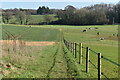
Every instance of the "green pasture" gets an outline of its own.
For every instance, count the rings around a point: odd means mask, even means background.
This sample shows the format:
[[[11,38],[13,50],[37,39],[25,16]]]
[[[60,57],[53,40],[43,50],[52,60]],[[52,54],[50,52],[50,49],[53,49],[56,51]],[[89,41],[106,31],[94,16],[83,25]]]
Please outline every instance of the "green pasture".
[[[118,63],[118,36],[117,38],[118,30],[118,26],[116,25],[105,25],[100,26],[86,26],[79,27],[81,26],[77,27],[75,25],[73,29],[73,27],[69,28],[63,29],[64,34],[64,38],[69,41],[72,42],[83,43],[84,48],[85,47],[88,47],[93,50],[97,52],[102,54],[103,56],[108,58],[109,59]],[[102,72],[109,78],[113,78],[118,77],[118,67],[103,59],[102,60]],[[82,77],[81,75],[82,78],[86,77],[87,78],[88,76],[92,78],[96,77],[97,79],[97,69],[95,69],[90,63],[90,69],[89,74],[91,75],[86,75],[85,68],[85,59],[83,59],[83,63],[82,65],[78,65],[78,69],[80,69],[81,73]],[[97,67],[97,55],[91,52],[90,53],[90,59]],[[82,31],[87,28],[87,32],[82,32]],[[85,57],[85,51],[83,48],[83,54]],[[100,40],[101,37],[104,37],[104,40]],[[100,32],[100,35],[97,35],[97,32]],[[99,28],[97,29],[95,29],[95,27]],[[115,34],[115,36],[112,35]],[[103,76],[102,76],[103,78],[105,77]],[[78,60],[77,61],[78,63]]]
[[[78,27],[71,29],[72,28],[68,28],[62,31],[64,31],[64,36],[66,40],[73,42],[73,41],[79,43],[83,43],[84,48],[85,47],[88,47],[93,50],[97,52],[102,54],[105,57],[118,63],[118,37],[116,36],[118,33],[118,26],[114,25],[103,26],[104,25],[100,26],[89,26],[79,27],[78,29]],[[118,77],[118,67],[103,59],[102,60],[102,72],[109,78],[113,78]],[[85,68],[85,59],[83,59],[83,63],[81,67],[81,65],[78,65],[78,69],[80,69],[82,73],[81,74],[82,76],[81,77],[83,78],[88,76],[87,74],[87,76],[86,75]],[[96,77],[97,79],[97,69],[95,69],[90,63],[90,69],[89,73],[90,73],[89,77],[93,78]],[[97,67],[97,55],[91,52],[90,53],[90,59]],[[83,32],[81,31],[87,28],[88,27],[92,29],[87,29],[87,32]],[[101,37],[104,37],[104,40],[100,40]],[[100,35],[97,35],[97,32],[100,32]],[[83,53],[85,57],[85,51],[83,48],[84,53]],[[98,27],[98,29],[95,29],[95,27]],[[112,35],[115,34],[115,36]],[[105,77],[103,76],[102,76],[103,78]]]
[[[44,18],[46,15],[31,15],[29,18],[29,20],[28,24],[39,24],[43,22],[46,22]],[[10,24],[20,24],[19,20],[14,16],[12,16],[12,17],[9,21]],[[55,21],[58,19],[54,16],[57,16],[53,14],[49,15],[47,15],[51,20],[50,22]],[[25,19],[23,19],[23,23],[25,23]]]
[[[3,28],[11,33],[15,35],[17,35],[20,33],[26,32],[22,35],[21,34],[21,39],[29,41],[57,41],[61,36],[64,36],[64,38],[68,41],[72,42],[83,43],[84,48],[85,47],[88,47],[93,50],[102,54],[102,56],[106,57],[111,60],[118,63],[118,36],[117,38],[118,30],[119,25],[102,25],[78,26],[60,25],[30,25],[33,27],[29,27],[28,25],[3,25],[2,29]],[[83,64],[78,64],[78,53],[77,55],[77,59],[74,59],[72,55],[66,48],[64,44],[60,43],[61,47],[60,49],[59,47],[59,56],[61,52],[62,56],[65,58],[61,57],[57,59],[59,61],[55,64],[58,65],[63,59],[63,62],[69,69],[67,73],[69,74],[70,72],[70,76],[75,76],[81,78],[97,78],[97,69],[95,69],[90,63],[90,69],[89,73],[86,73],[85,70],[85,60],[83,57]],[[103,59],[102,60],[102,72],[109,78],[117,78],[118,76],[118,67]],[[47,48],[42,49],[41,54],[43,54],[43,55],[42,57],[44,57],[43,63],[45,63],[47,64],[47,59],[49,63],[49,61],[53,60],[53,58],[49,56],[53,56],[53,54],[58,44],[54,45],[53,46],[53,47],[48,46]],[[90,59],[97,67],[97,55],[91,52],[90,53]],[[57,71],[55,72],[51,72],[51,76],[56,78],[56,77],[61,75],[62,74],[58,71],[59,74],[56,76],[53,75],[57,74]],[[64,69],[59,68],[61,67],[56,66],[54,70],[58,69],[63,70],[67,69],[66,68],[66,66],[64,66]],[[5,31],[3,31],[3,39],[7,39],[7,37]],[[36,76],[41,77],[45,77],[45,75],[41,76],[38,76],[37,73],[36,72]],[[83,49],[83,54],[85,57],[85,49]],[[87,32],[83,32],[84,29],[87,29]],[[104,37],[104,40],[100,40],[101,37]],[[47,65],[46,66],[43,67],[44,68],[48,69],[47,68],[51,66],[46,67]],[[99,34],[101,35],[97,35],[97,32],[101,33]],[[38,68],[34,68],[34,66],[31,66],[35,69],[39,69]],[[50,62],[51,65],[54,62]],[[34,73],[30,73],[31,76]],[[60,30],[61,31],[61,35],[60,37]],[[97,27],[99,29],[94,29]],[[40,53],[39,51],[36,55]],[[59,66],[63,67],[62,65],[59,65]],[[43,53],[46,53],[47,55],[44,54]],[[45,58],[44,55],[47,56]],[[24,75],[21,76],[25,77]],[[112,35],[115,34],[115,36]],[[43,74],[41,73],[40,73],[41,75]],[[101,77],[104,78],[104,76]],[[40,62],[39,65],[41,64]],[[66,59],[66,63],[65,61]],[[64,75],[63,77],[65,77]],[[65,54],[62,54],[63,53]],[[42,69],[42,66],[41,68]],[[29,70],[28,71],[29,73]]]
[[[3,39],[4,40],[8,39],[8,33],[11,37],[11,33],[14,37],[15,35],[17,40],[17,36],[19,40],[20,39],[30,41],[55,41],[57,36],[59,32],[60,31],[56,29],[46,28],[42,28],[38,27],[36,28],[28,26],[24,27],[26,26],[17,26],[7,25],[3,25],[2,28],[2,33],[3,37],[2,35]]]
[[[39,24],[41,22],[46,22],[44,18],[46,15],[32,15],[30,20],[29,23],[32,24]],[[58,19],[54,17],[56,16],[54,15],[48,15],[49,17],[50,19],[51,17],[51,21],[56,21]]]

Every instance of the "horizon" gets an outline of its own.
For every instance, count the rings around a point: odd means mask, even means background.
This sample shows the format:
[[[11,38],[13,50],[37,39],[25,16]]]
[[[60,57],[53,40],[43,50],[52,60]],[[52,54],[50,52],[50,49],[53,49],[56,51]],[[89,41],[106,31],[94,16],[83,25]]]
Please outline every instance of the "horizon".
[[[93,5],[98,4],[104,3],[105,4],[116,4],[119,2],[2,2],[1,4],[1,8],[4,9],[12,9],[16,8],[20,9],[18,8],[27,9],[38,9],[40,5],[41,6],[45,6],[50,8],[51,9],[63,9],[68,5],[70,5],[75,6],[73,7],[80,9],[78,8],[83,8],[84,7]]]

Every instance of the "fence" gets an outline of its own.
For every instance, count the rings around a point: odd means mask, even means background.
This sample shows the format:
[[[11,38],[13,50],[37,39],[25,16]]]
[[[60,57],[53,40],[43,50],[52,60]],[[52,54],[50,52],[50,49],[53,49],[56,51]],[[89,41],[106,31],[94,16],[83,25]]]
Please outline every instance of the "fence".
[[[72,53],[75,58],[77,58],[77,53],[79,53],[79,64],[82,64],[82,61],[84,57],[86,60],[86,72],[89,72],[89,63],[93,65],[96,70],[97,68],[98,74],[98,80],[102,79],[101,78],[101,74],[102,75],[108,80],[110,79],[101,71],[101,59],[107,60],[108,61],[113,64],[117,66],[120,66],[120,64],[117,63],[101,55],[101,53],[97,53],[97,52],[93,50],[88,47],[85,47],[81,44],[83,43],[78,43],[80,44],[73,42],[69,42],[63,38],[63,41],[67,49]],[[98,63],[97,67],[89,58],[89,53],[90,51],[98,56],[97,59],[98,57],[98,59],[97,65]],[[86,56],[83,56],[82,52],[84,52],[81,50],[85,49],[86,51]],[[77,49],[78,46],[78,51]]]

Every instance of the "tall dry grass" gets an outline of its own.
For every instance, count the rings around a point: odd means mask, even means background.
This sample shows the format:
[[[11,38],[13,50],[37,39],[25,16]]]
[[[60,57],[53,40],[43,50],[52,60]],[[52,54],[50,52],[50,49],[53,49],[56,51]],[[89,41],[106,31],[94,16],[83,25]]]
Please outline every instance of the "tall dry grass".
[[[11,64],[17,67],[21,67],[21,65],[26,65],[24,67],[30,64],[31,62],[34,63],[36,62],[36,60],[33,54],[36,53],[41,50],[41,47],[35,46],[26,46],[26,45],[25,41],[21,40],[5,40],[3,41],[2,42],[2,60],[4,64],[10,63]]]

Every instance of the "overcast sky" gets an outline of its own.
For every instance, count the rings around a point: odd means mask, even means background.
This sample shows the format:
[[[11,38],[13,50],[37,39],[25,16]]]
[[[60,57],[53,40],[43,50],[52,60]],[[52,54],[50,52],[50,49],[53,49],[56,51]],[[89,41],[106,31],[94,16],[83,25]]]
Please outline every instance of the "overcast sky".
[[[114,4],[118,3],[120,1],[118,0],[112,0],[114,1],[110,0],[0,0],[1,5],[3,9],[17,8],[32,9],[36,9],[40,6],[46,6],[52,9],[64,9],[65,6],[70,5],[75,6],[73,7],[79,8],[92,5],[101,3]]]

